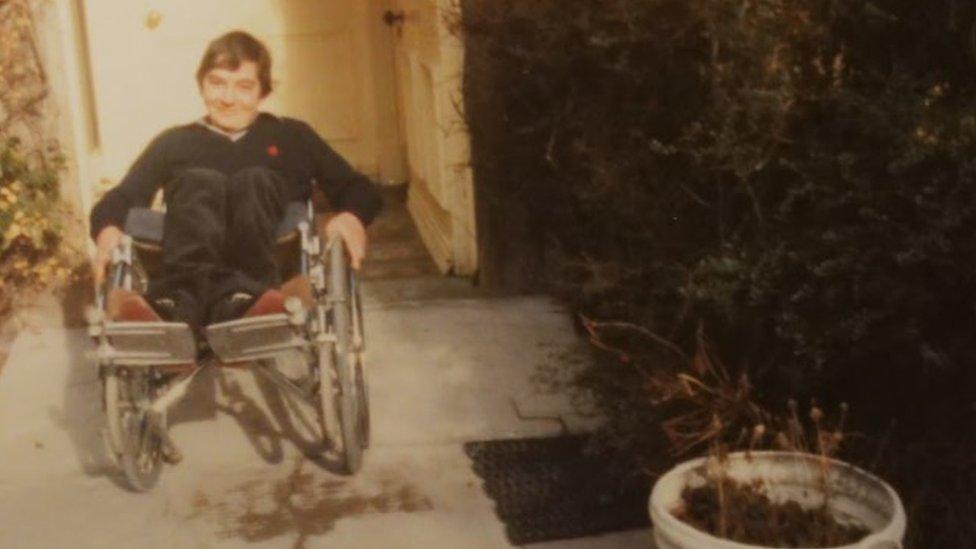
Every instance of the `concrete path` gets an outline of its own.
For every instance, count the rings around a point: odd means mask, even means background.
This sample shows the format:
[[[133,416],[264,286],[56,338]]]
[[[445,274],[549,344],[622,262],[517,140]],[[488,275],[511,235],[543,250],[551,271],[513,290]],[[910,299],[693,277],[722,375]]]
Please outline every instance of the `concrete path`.
[[[351,478],[334,475],[328,467],[304,458],[300,448],[314,439],[302,421],[315,411],[290,401],[246,371],[220,370],[201,375],[190,396],[172,413],[172,435],[186,457],[181,465],[165,468],[160,484],[148,494],[126,492],[104,444],[99,382],[86,355],[91,347],[83,330],[65,328],[44,319],[20,333],[0,378],[0,547],[207,547],[454,548],[495,548],[511,546],[461,447],[464,441],[555,434],[564,428],[585,428],[589,420],[571,412],[554,367],[580,355],[566,313],[544,298],[492,299],[457,298],[466,292],[440,283],[447,298],[416,300],[419,283],[374,284],[366,286],[366,318],[373,439],[363,472]],[[540,548],[579,549],[649,547],[649,533],[640,531],[536,545]]]

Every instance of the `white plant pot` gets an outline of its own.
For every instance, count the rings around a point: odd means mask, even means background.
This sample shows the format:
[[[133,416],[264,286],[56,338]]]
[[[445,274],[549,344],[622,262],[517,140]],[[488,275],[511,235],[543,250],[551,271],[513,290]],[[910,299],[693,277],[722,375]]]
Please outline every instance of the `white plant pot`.
[[[901,549],[906,527],[906,517],[902,503],[894,490],[882,480],[852,465],[835,460],[828,460],[826,480],[831,496],[830,504],[841,522],[852,519],[865,526],[871,532],[857,543],[841,546],[836,549]],[[737,481],[747,483],[759,480],[773,501],[795,500],[803,506],[812,507],[822,504],[823,498],[820,488],[823,478],[822,458],[808,454],[788,452],[752,452],[730,454],[726,473]],[[745,544],[721,539],[705,533],[678,519],[672,512],[682,505],[681,491],[687,486],[699,486],[705,484],[705,457],[680,464],[658,479],[653,488],[649,502],[649,509],[657,549],[755,549],[763,546]]]

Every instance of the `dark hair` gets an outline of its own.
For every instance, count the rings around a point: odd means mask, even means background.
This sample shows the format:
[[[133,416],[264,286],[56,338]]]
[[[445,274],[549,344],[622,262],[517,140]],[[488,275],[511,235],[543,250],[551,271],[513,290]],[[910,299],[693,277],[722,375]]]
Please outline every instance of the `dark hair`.
[[[258,77],[261,88],[262,97],[266,97],[272,90],[271,75],[271,59],[270,54],[265,45],[249,33],[242,31],[231,31],[217,38],[210,43],[202,58],[196,74],[198,85],[202,85],[203,78],[211,69],[218,68],[236,70],[243,61],[251,61],[257,63]]]

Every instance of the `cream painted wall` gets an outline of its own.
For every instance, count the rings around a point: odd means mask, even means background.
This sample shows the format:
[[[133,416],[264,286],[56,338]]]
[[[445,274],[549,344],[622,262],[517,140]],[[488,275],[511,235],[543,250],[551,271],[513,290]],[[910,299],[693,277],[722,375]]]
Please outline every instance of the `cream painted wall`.
[[[457,15],[456,0],[397,0],[397,7],[405,15],[397,45],[400,103],[404,118],[410,171],[408,205],[423,239],[441,270],[459,275],[471,275],[477,271],[477,245],[473,185],[470,163],[469,138],[464,120],[462,91],[464,54],[461,38],[452,33],[447,22]]]
[[[41,58],[49,94],[39,106],[43,112],[42,134],[57,141],[65,160],[64,168],[59,175],[61,196],[72,211],[70,219],[61,219],[66,228],[66,240],[69,246],[82,248],[91,243],[87,236],[87,213],[92,205],[89,185],[80,183],[92,181],[90,160],[94,138],[94,128],[91,105],[84,81],[85,47],[74,0],[44,0],[31,3],[31,8],[35,37],[35,45]]]
[[[79,43],[73,30],[70,6],[66,1],[53,2],[39,2],[32,5],[36,42],[47,79],[50,100],[54,105],[45,133],[56,138],[66,159],[65,169],[60,178],[62,197],[78,215],[90,209],[76,182],[87,176],[85,159],[89,151],[85,147],[91,140],[86,130],[90,127],[90,121],[81,116],[76,127],[72,124],[74,111],[84,115],[86,110],[81,90],[69,76],[77,73]],[[62,32],[65,27],[69,32]]]
[[[442,23],[439,27],[439,38],[442,64],[440,86],[444,87],[439,96],[440,108],[444,114],[440,128],[443,160],[439,168],[443,179],[454,182],[450,190],[450,198],[453,220],[452,243],[455,259],[455,271],[459,274],[472,274],[476,273],[478,260],[473,175],[470,158],[470,137],[465,120],[463,93],[464,48],[462,39]],[[458,8],[455,0],[438,0],[440,13],[450,13]]]
[[[375,0],[82,0],[84,21],[89,39],[91,74],[98,133],[92,171],[105,186],[116,183],[146,144],[162,129],[193,120],[203,113],[194,76],[199,59],[209,40],[231,29],[245,29],[265,41],[274,56],[273,74],[276,90],[266,101],[264,110],[305,119],[356,167],[381,180],[392,179],[403,159],[389,159],[389,131],[396,131],[395,113],[379,108],[393,101],[390,70],[380,66],[382,44],[376,44],[377,32],[363,32],[383,23],[372,18]]]
[[[383,183],[400,184],[408,182],[408,175],[405,142],[400,130],[400,115],[397,102],[397,87],[395,63],[395,47],[396,31],[384,22],[384,16],[387,11],[395,9],[395,0],[369,0],[368,27],[370,50],[373,68],[375,108],[377,116],[376,134],[379,162],[380,179]]]

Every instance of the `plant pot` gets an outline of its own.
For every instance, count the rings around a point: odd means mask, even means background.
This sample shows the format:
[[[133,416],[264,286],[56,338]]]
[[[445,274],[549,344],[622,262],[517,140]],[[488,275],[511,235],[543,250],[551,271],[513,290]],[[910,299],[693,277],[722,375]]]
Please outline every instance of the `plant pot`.
[[[823,503],[821,487],[825,479],[831,495],[830,504],[840,522],[848,522],[852,519],[864,525],[871,532],[855,544],[836,546],[840,549],[901,549],[906,527],[906,518],[903,506],[896,492],[882,480],[852,465],[835,460],[829,460],[825,478],[822,458],[808,454],[789,452],[742,452],[729,455],[726,471],[730,478],[743,483],[759,480],[772,501],[793,500],[805,507],[814,507]],[[704,484],[706,458],[700,458],[680,464],[659,478],[653,488],[649,502],[649,510],[657,549],[743,549],[764,547],[725,540],[701,531],[679,519],[671,512],[682,505],[682,491],[687,485],[696,486]]]

